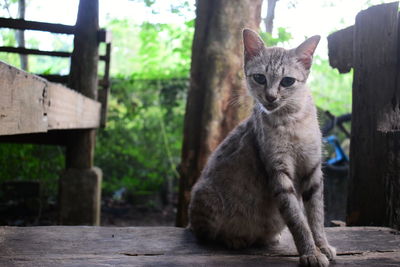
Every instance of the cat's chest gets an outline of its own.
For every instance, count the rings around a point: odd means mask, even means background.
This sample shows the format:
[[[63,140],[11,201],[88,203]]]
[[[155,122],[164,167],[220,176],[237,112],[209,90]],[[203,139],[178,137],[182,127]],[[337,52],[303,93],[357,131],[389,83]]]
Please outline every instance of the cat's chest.
[[[301,125],[297,127],[290,127],[279,126],[269,131],[265,144],[265,148],[270,156],[284,158],[296,165],[300,166],[318,160],[317,158],[321,155],[320,151],[321,147],[320,135],[317,128],[310,125],[307,126]]]

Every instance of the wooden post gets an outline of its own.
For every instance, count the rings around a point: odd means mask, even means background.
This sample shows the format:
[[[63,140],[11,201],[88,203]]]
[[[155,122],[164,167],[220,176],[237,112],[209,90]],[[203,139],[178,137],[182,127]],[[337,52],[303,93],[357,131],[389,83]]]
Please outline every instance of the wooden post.
[[[399,108],[400,100],[399,93],[398,12],[398,2],[372,7],[358,14],[354,28],[353,43],[353,63],[354,69],[351,146],[350,159],[350,181],[348,201],[347,221],[348,225],[387,225],[399,228],[400,224],[400,203],[399,199],[400,189],[399,183],[400,179],[400,113]]]
[[[191,83],[188,95],[184,126],[184,138],[182,152],[182,161],[180,167],[180,185],[178,211],[176,225],[183,226],[187,225],[188,212],[187,212],[191,189],[198,177],[209,155],[225,137],[247,114],[246,103],[249,99],[245,98],[246,93],[244,84],[243,61],[242,29],[246,27],[257,30],[261,19],[260,13],[262,1],[246,0],[238,1],[218,0],[197,1],[195,31],[192,50],[191,77]]]
[[[101,170],[93,167],[93,157],[95,141],[95,129],[84,130],[72,131],[68,134],[66,158],[66,170],[63,174],[60,180],[60,224],[76,224],[99,225],[100,219]],[[98,15],[99,9],[98,0],[80,0],[77,21],[75,29],[74,48],[71,60],[71,66],[69,87],[80,92],[84,95],[93,99],[97,99],[98,72]]]
[[[329,62],[332,67],[338,69],[340,73],[348,73],[353,67],[353,45],[354,25],[349,27],[333,33],[328,36],[328,49]]]

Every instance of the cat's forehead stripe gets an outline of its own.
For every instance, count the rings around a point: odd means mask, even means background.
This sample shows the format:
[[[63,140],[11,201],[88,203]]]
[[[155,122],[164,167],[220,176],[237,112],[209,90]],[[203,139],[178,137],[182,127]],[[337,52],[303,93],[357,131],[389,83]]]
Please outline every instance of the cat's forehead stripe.
[[[274,48],[276,49],[271,49],[267,52],[269,52],[268,58],[266,64],[266,72],[271,74],[275,76],[279,75],[279,72],[282,71],[282,75],[283,75],[284,69],[283,64],[284,66],[285,50],[281,49],[278,49]]]

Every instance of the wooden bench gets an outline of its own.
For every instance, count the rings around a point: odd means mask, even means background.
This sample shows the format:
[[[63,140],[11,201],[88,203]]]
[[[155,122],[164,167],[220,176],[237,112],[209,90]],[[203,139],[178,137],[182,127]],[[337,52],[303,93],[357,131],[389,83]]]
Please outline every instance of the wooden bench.
[[[268,248],[255,248],[244,250],[232,251],[218,246],[200,245],[189,230],[183,228],[167,227],[124,227],[62,226],[49,226],[45,227],[0,227],[0,266],[148,266],[294,266],[298,266],[298,258],[291,235],[286,231],[283,235],[279,245]],[[328,238],[331,244],[337,248],[338,254],[333,266],[400,266],[400,232],[388,228],[374,227],[336,227],[327,229]]]

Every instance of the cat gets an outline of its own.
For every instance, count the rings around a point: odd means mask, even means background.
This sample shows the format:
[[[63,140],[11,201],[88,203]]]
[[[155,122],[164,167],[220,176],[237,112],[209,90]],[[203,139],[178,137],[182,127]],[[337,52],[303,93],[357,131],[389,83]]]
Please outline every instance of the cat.
[[[189,227],[200,240],[221,242],[231,248],[237,249],[255,245],[262,245],[279,242],[280,233],[287,226],[291,233],[300,256],[300,264],[306,266],[329,266],[329,260],[335,259],[336,249],[329,245],[324,231],[323,184],[321,166],[321,136],[314,103],[306,83],[311,67],[313,55],[321,36],[314,36],[306,40],[297,48],[289,50],[277,47],[267,48],[258,34],[248,29],[243,29],[244,55],[244,68],[248,90],[254,101],[253,113],[232,131],[211,155],[199,179],[193,187],[189,207]]]

